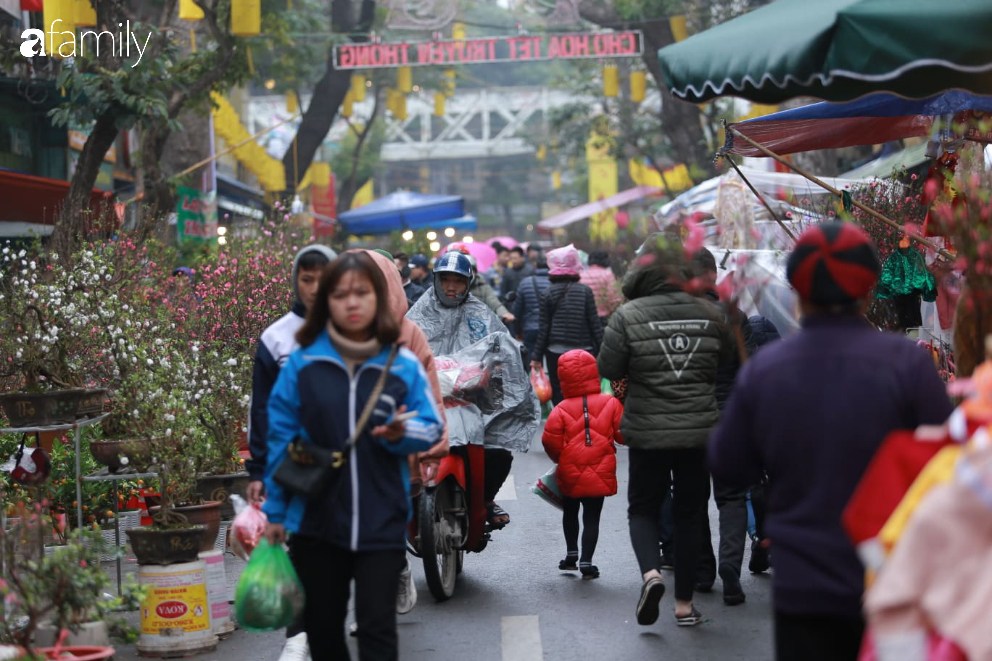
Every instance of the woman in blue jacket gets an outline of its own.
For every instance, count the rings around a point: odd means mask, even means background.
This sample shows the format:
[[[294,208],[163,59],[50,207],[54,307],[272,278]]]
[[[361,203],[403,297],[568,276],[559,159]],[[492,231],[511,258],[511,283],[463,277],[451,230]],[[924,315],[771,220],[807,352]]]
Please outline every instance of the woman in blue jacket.
[[[268,497],[263,508],[270,522],[265,534],[271,543],[281,543],[290,532],[290,554],[305,591],[304,624],[314,661],[348,659],[344,627],[351,579],[356,582],[356,609],[360,659],[397,659],[396,588],[404,562],[406,524],[410,513],[407,455],[428,450],[441,436],[443,423],[421,363],[409,350],[400,347],[369,420],[332,483],[317,496],[307,498],[286,489],[273,478],[294,438],[336,451],[345,446],[385,366],[400,329],[390,311],[385,279],[373,260],[366,253],[347,253],[325,266],[315,301],[297,335],[299,346],[282,369],[269,399],[268,458],[264,480]],[[404,421],[394,419],[408,410],[417,414]]]

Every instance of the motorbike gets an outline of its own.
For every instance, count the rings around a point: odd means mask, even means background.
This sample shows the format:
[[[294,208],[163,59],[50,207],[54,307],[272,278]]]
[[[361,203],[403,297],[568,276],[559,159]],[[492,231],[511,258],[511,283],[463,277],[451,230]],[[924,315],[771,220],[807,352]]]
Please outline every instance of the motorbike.
[[[414,515],[408,535],[410,551],[423,560],[425,576],[431,594],[439,601],[448,600],[454,593],[457,577],[462,571],[465,552],[481,553],[489,543],[493,529],[488,523],[484,492],[485,460],[483,415],[501,410],[503,397],[502,366],[499,359],[501,334],[492,334],[483,357],[466,361],[463,356],[436,358],[448,425],[450,454],[441,461],[434,476],[425,475],[424,488],[414,502]]]

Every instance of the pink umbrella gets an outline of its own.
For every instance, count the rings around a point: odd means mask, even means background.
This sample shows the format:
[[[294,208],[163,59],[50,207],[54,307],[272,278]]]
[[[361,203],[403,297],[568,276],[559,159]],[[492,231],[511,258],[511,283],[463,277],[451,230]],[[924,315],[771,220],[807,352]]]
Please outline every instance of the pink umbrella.
[[[484,243],[474,243],[454,242],[446,247],[445,252],[454,249],[459,249],[464,248],[475,258],[479,273],[484,273],[496,261],[497,257],[496,251],[490,246]]]
[[[505,247],[511,249],[519,245],[519,242],[511,237],[507,236],[502,236],[500,237],[496,237],[489,240],[487,242],[490,246],[495,243],[499,243]]]

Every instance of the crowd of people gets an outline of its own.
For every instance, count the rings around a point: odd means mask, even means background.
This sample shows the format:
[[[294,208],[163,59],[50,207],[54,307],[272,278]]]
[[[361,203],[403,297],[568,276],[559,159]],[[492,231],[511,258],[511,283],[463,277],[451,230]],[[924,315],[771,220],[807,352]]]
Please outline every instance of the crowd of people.
[[[740,579],[749,535],[751,572],[764,572],[773,564],[776,657],[781,660],[856,659],[863,634],[863,567],[839,519],[875,451],[891,430],[945,422],[952,407],[930,358],[905,339],[870,328],[863,316],[881,267],[871,241],[853,225],[825,224],[803,233],[789,259],[787,277],[801,299],[802,328],[783,341],[768,319],[747,316],[718,292],[716,259],[705,247],[688,255],[677,231],[651,235],[619,282],[606,252],[594,251],[584,259],[572,245],[547,251],[495,245],[498,260],[481,275],[472,256],[456,248],[436,257],[432,267],[424,255],[355,250],[339,255],[317,244],[299,251],[291,275],[295,307],[266,330],[259,343],[251,405],[249,498],[265,504],[270,542],[286,541],[307,595],[302,619],[289,629],[282,659],[347,659],[345,615],[353,580],[358,646],[361,659],[397,659],[396,615],[413,609],[417,594],[405,556],[405,527],[423,470],[448,452],[448,435],[435,361],[499,333],[513,339],[513,352],[503,357],[506,369],[546,371],[554,405],[541,436],[564,498],[562,524],[566,553],[558,567],[594,580],[601,572],[593,562],[604,499],[617,493],[616,444],[626,444],[630,454],[627,488],[629,535],[641,575],[635,620],[645,626],[657,622],[666,585],[664,570],[674,570],[674,618],[678,626],[692,627],[703,621],[692,595],[711,590],[719,576],[726,606],[746,602]],[[540,418],[536,395],[529,387],[485,420],[486,455],[485,498],[487,521],[494,530],[509,524],[512,516],[494,501],[518,451],[526,451]],[[279,468],[308,445],[339,452],[339,467],[316,496],[278,478]],[[719,548],[712,550],[708,504],[712,494],[719,514]]]

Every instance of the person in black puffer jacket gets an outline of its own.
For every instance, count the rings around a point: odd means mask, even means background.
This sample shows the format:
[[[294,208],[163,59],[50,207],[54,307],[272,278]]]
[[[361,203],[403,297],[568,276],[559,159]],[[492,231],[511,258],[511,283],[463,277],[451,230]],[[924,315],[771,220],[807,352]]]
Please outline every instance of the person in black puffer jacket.
[[[631,540],[643,578],[636,614],[639,625],[654,624],[665,589],[659,570],[659,522],[661,510],[673,475],[676,497],[673,504],[676,540],[700,540],[710,485],[705,453],[709,435],[719,418],[715,389],[718,367],[731,359],[736,346],[719,307],[683,290],[693,276],[677,234],[656,234],[649,237],[623,282],[623,292],[628,300],[611,317],[597,362],[602,378],[629,379],[621,431],[630,449],[628,496],[628,512]],[[678,626],[693,626],[702,620],[692,601],[700,549],[698,543],[675,543],[675,614]]]
[[[543,359],[547,358],[548,376],[552,389],[552,401],[556,405],[563,400],[557,370],[558,359],[562,354],[574,349],[583,349],[597,356],[603,337],[603,330],[598,315],[593,292],[589,287],[580,283],[581,260],[576,249],[571,245],[548,252],[547,258],[550,286],[542,295],[539,327],[532,357],[532,369],[541,368]]]

